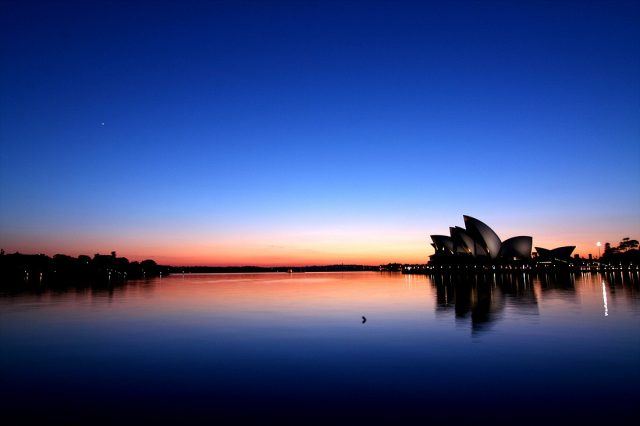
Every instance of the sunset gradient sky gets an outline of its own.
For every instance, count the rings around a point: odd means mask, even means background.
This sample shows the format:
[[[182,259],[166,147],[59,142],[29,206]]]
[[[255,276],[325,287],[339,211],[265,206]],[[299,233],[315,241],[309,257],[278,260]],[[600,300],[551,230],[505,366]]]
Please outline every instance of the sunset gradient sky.
[[[427,235],[448,232],[448,226],[463,225],[462,214],[475,216],[493,227],[502,238],[531,234],[537,246],[577,245],[579,254],[597,253],[596,243],[640,235],[640,2],[358,2],[354,1],[264,2],[46,2],[3,2],[0,18],[0,245],[6,252],[88,254],[113,250],[132,259],[152,258],[170,264],[241,265],[424,262],[432,251]]]

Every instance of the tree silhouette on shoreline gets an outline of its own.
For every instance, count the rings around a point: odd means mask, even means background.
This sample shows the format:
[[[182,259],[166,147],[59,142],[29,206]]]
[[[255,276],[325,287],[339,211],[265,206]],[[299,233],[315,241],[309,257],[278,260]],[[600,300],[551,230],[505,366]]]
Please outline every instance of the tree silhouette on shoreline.
[[[150,278],[169,274],[169,267],[158,265],[154,260],[148,259],[141,262],[134,261],[130,262],[126,257],[117,257],[115,250],[109,255],[96,254],[92,257],[85,255],[74,257],[62,254],[56,254],[52,257],[42,254],[33,255],[17,253],[7,254],[2,251],[0,255],[0,275],[3,287],[28,286],[63,286],[71,284],[91,285],[96,283],[105,284],[113,284],[123,282],[131,279]]]

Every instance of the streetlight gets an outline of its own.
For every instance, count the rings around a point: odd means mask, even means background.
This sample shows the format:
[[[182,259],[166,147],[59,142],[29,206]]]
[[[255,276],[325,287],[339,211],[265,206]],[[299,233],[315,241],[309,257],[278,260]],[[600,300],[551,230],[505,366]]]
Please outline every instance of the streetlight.
[[[598,260],[600,257],[600,249],[601,245],[602,245],[600,241],[599,241],[595,243],[597,244],[596,245],[598,248]]]

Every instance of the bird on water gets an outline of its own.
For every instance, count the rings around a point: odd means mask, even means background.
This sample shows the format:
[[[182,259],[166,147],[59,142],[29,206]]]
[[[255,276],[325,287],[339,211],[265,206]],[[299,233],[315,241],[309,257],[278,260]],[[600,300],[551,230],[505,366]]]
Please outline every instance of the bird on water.
[[[365,316],[362,316],[362,324],[364,324],[367,320]]]

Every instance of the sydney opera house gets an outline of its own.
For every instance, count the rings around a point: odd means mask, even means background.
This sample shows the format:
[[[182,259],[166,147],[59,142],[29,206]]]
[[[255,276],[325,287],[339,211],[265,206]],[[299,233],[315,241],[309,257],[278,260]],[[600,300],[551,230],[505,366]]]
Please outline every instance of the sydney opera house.
[[[465,227],[450,227],[450,235],[431,235],[432,245],[436,252],[430,256],[430,264],[452,264],[522,263],[530,261],[532,257],[532,246],[533,242],[531,236],[516,236],[502,241],[498,235],[487,225],[481,221],[465,215],[464,220]],[[571,245],[550,250],[536,247],[537,258],[541,261],[556,262],[564,262],[568,261],[575,247]]]

